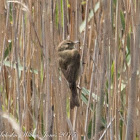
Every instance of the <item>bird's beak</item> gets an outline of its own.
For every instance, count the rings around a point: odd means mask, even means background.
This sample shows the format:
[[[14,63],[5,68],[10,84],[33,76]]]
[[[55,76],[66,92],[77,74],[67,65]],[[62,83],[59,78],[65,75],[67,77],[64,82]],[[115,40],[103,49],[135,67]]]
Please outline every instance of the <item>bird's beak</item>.
[[[77,40],[73,42],[76,44],[81,42]]]

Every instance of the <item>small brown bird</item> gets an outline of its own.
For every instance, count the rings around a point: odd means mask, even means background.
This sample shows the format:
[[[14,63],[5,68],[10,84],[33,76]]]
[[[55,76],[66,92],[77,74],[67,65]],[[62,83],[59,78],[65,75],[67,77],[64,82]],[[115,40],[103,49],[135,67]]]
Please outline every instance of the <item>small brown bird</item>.
[[[76,105],[78,108],[79,104],[80,106],[78,96],[77,92],[76,81],[77,80],[80,73],[80,56],[79,52],[74,46],[74,45],[79,42],[78,41],[74,42],[70,40],[65,40],[61,42],[58,46],[59,65],[64,76],[68,82],[69,83],[69,87],[72,93],[70,103],[70,108],[73,109]]]

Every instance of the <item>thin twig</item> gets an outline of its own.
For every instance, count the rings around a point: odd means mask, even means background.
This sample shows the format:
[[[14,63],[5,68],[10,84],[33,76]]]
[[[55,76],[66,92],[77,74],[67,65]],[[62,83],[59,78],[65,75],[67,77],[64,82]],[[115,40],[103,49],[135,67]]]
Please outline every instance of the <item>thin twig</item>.
[[[110,123],[109,123],[107,127],[99,139],[100,140],[103,138],[107,131],[110,126],[114,120],[115,118],[115,116],[114,116]]]
[[[73,140],[77,140],[77,136],[75,132],[74,133],[71,121],[67,118],[66,119],[67,123],[71,132],[71,137],[72,135]]]
[[[7,3],[15,3],[19,4],[24,8],[21,10],[26,11],[27,11],[29,16],[29,20],[32,26],[35,33],[35,35],[39,44],[40,47],[43,48],[43,45],[41,43],[36,30],[35,27],[31,14],[30,10],[29,9],[24,3],[17,1],[13,1],[15,0],[11,1],[7,1]],[[43,53],[43,55],[44,55],[44,54]]]

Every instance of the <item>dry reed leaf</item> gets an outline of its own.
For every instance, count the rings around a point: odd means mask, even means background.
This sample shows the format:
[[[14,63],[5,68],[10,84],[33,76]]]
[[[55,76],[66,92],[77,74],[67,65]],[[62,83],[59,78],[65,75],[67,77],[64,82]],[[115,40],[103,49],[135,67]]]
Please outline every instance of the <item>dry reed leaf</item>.
[[[11,117],[8,113],[2,112],[0,112],[0,115],[5,119],[9,122],[7,123],[10,123],[12,127],[20,139],[23,140],[23,134],[19,124],[17,122],[15,118]]]

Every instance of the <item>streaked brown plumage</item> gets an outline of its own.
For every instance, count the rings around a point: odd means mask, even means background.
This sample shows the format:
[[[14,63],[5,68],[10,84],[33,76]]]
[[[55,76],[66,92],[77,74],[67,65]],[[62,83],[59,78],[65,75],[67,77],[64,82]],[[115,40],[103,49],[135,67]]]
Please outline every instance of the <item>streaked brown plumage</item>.
[[[70,103],[70,108],[73,109],[76,105],[78,108],[79,104],[80,106],[78,96],[77,92],[76,81],[78,78],[80,71],[80,55],[77,49],[75,49],[74,45],[79,42],[74,42],[70,40],[65,40],[61,42],[58,46],[59,65],[64,76],[68,82],[69,83],[69,87],[72,93]]]

